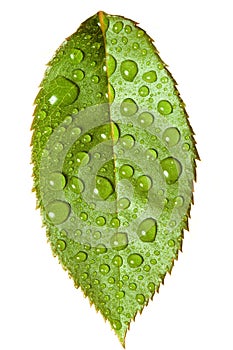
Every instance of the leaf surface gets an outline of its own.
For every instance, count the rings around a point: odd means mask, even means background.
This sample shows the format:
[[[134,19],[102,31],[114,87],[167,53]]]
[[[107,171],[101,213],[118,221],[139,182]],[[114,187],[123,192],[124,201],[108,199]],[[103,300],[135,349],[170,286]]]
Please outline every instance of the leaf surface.
[[[49,241],[53,251],[76,284],[109,322],[124,346],[126,332],[132,319],[140,312],[158,290],[167,272],[171,272],[174,262],[182,246],[183,230],[187,228],[195,176],[195,160],[197,156],[192,130],[188,122],[184,105],[176,88],[176,84],[160,57],[149,36],[131,20],[99,12],[82,24],[78,30],[62,44],[49,64],[38,95],[35,101],[36,105],[33,123],[32,152],[34,187]]]

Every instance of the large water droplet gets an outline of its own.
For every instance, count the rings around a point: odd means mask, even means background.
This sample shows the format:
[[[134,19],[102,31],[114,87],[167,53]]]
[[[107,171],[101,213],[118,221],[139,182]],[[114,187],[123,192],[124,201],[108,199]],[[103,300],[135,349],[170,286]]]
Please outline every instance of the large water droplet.
[[[122,115],[127,116],[131,116],[135,114],[137,112],[138,108],[138,107],[134,100],[127,98],[121,103],[120,110]]]
[[[159,101],[157,108],[160,113],[160,114],[164,115],[168,115],[172,113],[173,109],[173,108],[170,102],[166,100],[163,100]]]
[[[73,79],[76,81],[82,81],[85,75],[83,71],[81,69],[77,69],[73,71]]]
[[[99,195],[99,197],[105,200],[114,192],[114,189],[112,183],[107,178],[100,176],[96,176],[96,184],[95,193]]]
[[[182,170],[182,168],[181,164],[177,159],[172,157],[170,157],[163,159],[160,163],[162,168],[165,179],[168,184],[172,184],[176,182],[179,178],[181,174]]]
[[[65,187],[66,183],[66,181],[65,177],[62,173],[56,172],[49,174],[48,180],[49,186],[51,189],[56,190],[61,190]]]
[[[155,71],[149,71],[145,73],[144,73],[142,77],[144,81],[148,83],[152,83],[156,81],[157,79],[157,75]]]
[[[138,254],[134,253],[135,254],[130,254],[127,259],[127,261],[129,265],[131,268],[135,268],[141,266],[144,260],[142,256]]]
[[[121,63],[120,70],[122,77],[127,81],[132,82],[135,78],[138,72],[138,67],[136,62],[131,60],[126,60]]]
[[[167,145],[171,147],[177,145],[180,139],[180,133],[178,129],[174,127],[170,127],[166,129],[163,134],[163,139],[166,143]]]
[[[130,205],[130,200],[127,198],[121,198],[120,200],[119,198],[118,205],[119,209],[122,210],[127,209]]]
[[[137,188],[141,191],[145,192],[149,190],[152,186],[152,182],[150,178],[151,177],[145,176],[147,175],[143,175],[139,177],[138,178],[136,184]]]
[[[123,260],[121,256],[119,255],[115,255],[112,261],[113,264],[118,267],[122,266],[123,262]]]
[[[90,158],[87,152],[78,152],[76,155],[76,159],[78,166],[82,166],[82,167],[88,164],[90,159]]]
[[[84,184],[82,180],[77,177],[73,176],[69,181],[69,186],[71,190],[75,193],[79,194],[84,191]]]
[[[143,305],[145,301],[145,296],[142,294],[137,294],[136,297],[136,301],[141,305]]]
[[[152,114],[148,112],[144,112],[139,115],[138,120],[141,126],[145,128],[149,126],[153,123],[154,118]]]
[[[116,22],[113,26],[113,32],[117,33],[118,34],[123,28],[123,22],[121,21]]]
[[[79,87],[74,83],[62,76],[58,76],[58,77],[51,81],[48,93],[47,92],[46,97],[50,105],[54,105],[67,106],[75,102],[78,97],[79,93]]]
[[[45,209],[49,219],[54,225],[60,224],[67,220],[70,214],[70,205],[66,202],[58,200],[53,202],[49,203]]]
[[[110,241],[111,246],[118,251],[126,248],[128,244],[128,237],[126,233],[117,233],[113,235]]]
[[[99,267],[99,270],[101,274],[106,275],[108,272],[109,274],[110,269],[109,265],[105,264],[101,264]]]
[[[114,73],[116,69],[117,63],[115,59],[112,55],[108,54],[107,57],[106,61],[107,63],[107,68],[109,78],[113,73]]]
[[[82,62],[83,58],[84,58],[84,54],[82,50],[78,49],[75,49],[75,48],[71,50],[70,53],[70,59],[76,63],[78,63]]]
[[[148,218],[141,222],[138,228],[137,233],[140,239],[144,242],[153,242],[155,239],[157,231],[157,224],[155,220],[151,218]]]
[[[85,251],[80,251],[76,254],[75,258],[78,263],[80,263],[86,261],[88,256],[87,253],[83,252]]]
[[[119,172],[121,176],[121,177],[125,178],[129,178],[133,176],[134,172],[133,166],[132,168],[130,165],[122,165],[119,170]]]

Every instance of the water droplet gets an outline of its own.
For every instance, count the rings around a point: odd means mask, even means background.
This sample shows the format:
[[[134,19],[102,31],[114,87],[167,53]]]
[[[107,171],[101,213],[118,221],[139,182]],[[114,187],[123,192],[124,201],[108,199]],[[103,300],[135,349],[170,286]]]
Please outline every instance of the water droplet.
[[[107,56],[106,63],[107,61],[107,65],[108,69],[107,67],[108,75],[109,77],[114,73],[116,69],[117,63],[115,59],[112,55],[108,54]]]
[[[58,250],[63,251],[65,250],[66,246],[66,242],[63,240],[59,239],[58,241],[57,239],[57,245],[56,245]]]
[[[125,178],[129,178],[133,176],[134,172],[133,166],[132,168],[130,165],[122,165],[119,170],[119,172],[121,176],[121,177]]]
[[[84,191],[84,184],[82,180],[80,178],[73,176],[69,181],[69,186],[71,190],[75,193],[79,194]]]
[[[188,143],[184,143],[182,147],[183,150],[185,151],[189,151],[190,149],[190,145]]]
[[[137,294],[136,297],[136,301],[141,305],[143,305],[145,301],[145,298],[143,294]]]
[[[101,264],[99,267],[99,270],[101,274],[106,275],[108,272],[109,274],[110,269],[109,265],[105,264]]]
[[[127,259],[127,261],[129,265],[131,268],[135,268],[141,266],[144,260],[142,256],[138,254],[134,253],[135,254],[130,254]]]
[[[148,112],[144,112],[140,114],[138,118],[138,122],[139,122],[141,126],[145,128],[149,126],[153,123],[154,118],[152,114]]]
[[[130,149],[133,148],[134,144],[135,144],[135,140],[133,136],[128,134],[126,135],[125,135],[120,139],[121,141],[122,146],[126,149]]]
[[[122,43],[126,45],[128,43],[128,39],[126,37],[122,37]]]
[[[174,201],[175,206],[178,207],[182,207],[184,203],[184,200],[182,196],[177,196]]]
[[[114,284],[115,283],[115,279],[113,277],[109,277],[108,280],[108,281],[110,284]]]
[[[81,63],[84,57],[84,52],[83,54],[82,50],[78,49],[72,49],[70,53],[70,58],[74,61],[76,62],[74,63]]]
[[[134,100],[127,98],[121,103],[120,110],[122,115],[127,116],[131,116],[135,114],[137,112],[138,108],[138,107]]]
[[[96,218],[96,224],[99,226],[104,226],[106,222],[106,219],[102,216],[100,216]]]
[[[135,50],[139,48],[139,44],[136,42],[132,44],[134,45],[133,46],[132,45],[133,49],[135,49]]]
[[[134,283],[130,283],[129,285],[129,289],[134,290],[138,289],[137,288],[137,285]]]
[[[85,75],[83,71],[81,69],[77,69],[73,71],[73,79],[77,81],[82,81]]]
[[[146,152],[146,159],[149,161],[153,161],[153,160],[157,159],[158,155],[157,151],[154,149],[148,149]]]
[[[90,134],[87,134],[82,137],[82,142],[87,143],[91,142],[92,138]]]
[[[107,249],[105,245],[104,244],[100,244],[95,247],[97,255],[98,254],[103,254],[107,252]]]
[[[151,261],[150,261],[152,265],[156,265],[157,264],[157,260],[155,259],[151,259]]]
[[[131,60],[126,60],[121,63],[120,70],[122,77],[127,81],[132,82],[135,78],[138,72],[138,68],[137,63]]]
[[[87,213],[83,212],[81,212],[80,215],[80,219],[83,221],[87,221],[88,217]]]
[[[76,137],[78,137],[81,133],[81,129],[78,127],[74,127],[76,128],[73,128],[71,132],[71,136]]]
[[[149,71],[145,73],[144,73],[142,77],[144,81],[148,83],[152,83],[156,81],[157,79],[157,75],[155,71]]]
[[[79,251],[76,255],[75,258],[78,263],[80,263],[86,261],[88,257],[87,253],[83,251]],[[86,278],[88,277],[86,275],[88,274],[85,274]]]
[[[148,96],[149,92],[149,88],[146,86],[141,86],[139,90],[140,91],[138,91],[140,96],[144,97]]]
[[[99,83],[100,79],[99,76],[95,75],[94,74],[91,78],[91,81],[95,84]]]
[[[151,177],[145,176],[147,175],[143,175],[139,177],[138,178],[136,184],[137,188],[141,191],[145,192],[149,190],[152,186],[152,182],[150,178]]]
[[[93,238],[97,240],[101,238],[101,232],[97,231],[96,230],[93,234]]]
[[[117,311],[120,315],[124,310],[125,309],[121,306],[118,306],[120,307],[117,307]]]
[[[111,42],[114,46],[115,45],[117,44],[117,40],[116,39],[112,39]]]
[[[90,158],[87,152],[78,152],[76,155],[76,159],[78,166],[82,167],[88,164],[90,159]]]
[[[174,183],[178,180],[180,176],[182,171],[182,167],[180,162],[175,158],[171,157],[169,157],[164,159],[160,162],[161,168],[162,166],[163,173],[167,183],[169,184],[173,184]]]
[[[145,272],[149,272],[151,269],[150,265],[145,265],[143,269]]]
[[[121,198],[120,200],[119,198],[118,205],[119,209],[122,210],[126,209],[130,206],[130,202],[129,199],[125,198]]]
[[[118,299],[122,299],[125,295],[125,292],[123,291],[118,291],[116,294],[116,298]]]
[[[124,30],[127,34],[131,33],[132,29],[131,26],[127,25],[126,25],[124,29]]]
[[[118,267],[122,266],[123,262],[123,260],[121,256],[119,255],[115,255],[112,261],[113,264]]]
[[[47,136],[51,135],[53,130],[52,129],[51,127],[44,127],[43,131],[43,135]]]
[[[148,285],[148,288],[151,293],[154,293],[155,289],[155,284],[152,282],[151,281]]]
[[[163,83],[167,83],[168,81],[168,77],[165,76],[161,78],[161,82]]]
[[[97,195],[98,194],[101,199],[106,200],[114,191],[113,185],[111,183],[107,178],[100,176],[96,176],[96,187],[94,191]]]
[[[67,202],[56,200],[58,201],[51,202],[51,203],[47,205],[46,210],[48,217],[52,223],[56,225],[59,224],[60,224],[67,220],[70,214],[70,206]]]
[[[163,134],[163,139],[166,143],[167,145],[171,147],[177,145],[180,139],[180,133],[178,129],[174,127],[170,127],[166,129]]]
[[[137,230],[137,233],[140,239],[144,242],[153,242],[155,239],[157,231],[157,225],[156,220],[155,220],[151,218],[147,218],[141,222]]]
[[[120,226],[120,220],[117,218],[113,218],[110,223],[111,226],[116,228]]]
[[[126,233],[117,233],[113,235],[110,241],[111,246],[118,251],[126,248],[128,244],[128,237]]]
[[[49,174],[48,180],[49,186],[52,190],[61,190],[65,187],[66,183],[66,181],[65,177],[62,173],[56,172]]]
[[[143,30],[139,29],[137,32],[137,37],[140,38],[144,36],[145,32]]]
[[[122,323],[118,320],[112,320],[111,324],[112,324],[113,329],[118,330],[120,330],[122,327]]]
[[[113,32],[117,33],[118,34],[123,28],[123,22],[121,21],[116,22],[113,26]]]
[[[115,98],[115,91],[112,85],[110,83],[108,86],[108,97],[109,103],[113,103],[113,102]]]
[[[145,56],[147,55],[147,50],[145,49],[142,50],[142,55]]]
[[[160,101],[159,102],[157,108],[160,114],[164,115],[168,115],[172,113],[173,109],[173,108],[170,102],[166,100],[162,100]]]
[[[174,247],[175,245],[175,241],[173,239],[169,239],[171,240],[168,240],[168,243],[169,247]]]
[[[43,120],[46,118],[47,114],[46,112],[42,110],[43,111],[40,111],[37,117],[38,119]]]
[[[85,281],[88,277],[88,273],[85,272],[81,274],[81,279]],[[82,253],[86,254],[87,253],[81,252],[80,253]],[[81,258],[82,256],[81,254],[80,254]],[[82,262],[81,260],[80,262]],[[84,254],[83,256],[84,257]]]

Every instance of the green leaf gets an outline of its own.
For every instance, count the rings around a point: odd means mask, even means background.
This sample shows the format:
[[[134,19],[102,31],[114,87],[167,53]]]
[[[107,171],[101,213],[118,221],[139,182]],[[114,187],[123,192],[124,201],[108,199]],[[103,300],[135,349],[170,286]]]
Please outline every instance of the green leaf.
[[[152,43],[152,39],[132,21],[118,16],[112,16],[100,12],[82,24],[78,30],[62,44],[48,66],[37,97],[33,124],[32,151],[34,186],[49,241],[53,251],[76,284],[109,322],[124,346],[126,332],[132,319],[144,308],[163,282],[167,272],[171,272],[174,262],[182,246],[183,230],[188,228],[188,217],[192,200],[193,182],[195,178],[195,161],[197,154],[192,132],[183,103],[176,88],[176,84]]]

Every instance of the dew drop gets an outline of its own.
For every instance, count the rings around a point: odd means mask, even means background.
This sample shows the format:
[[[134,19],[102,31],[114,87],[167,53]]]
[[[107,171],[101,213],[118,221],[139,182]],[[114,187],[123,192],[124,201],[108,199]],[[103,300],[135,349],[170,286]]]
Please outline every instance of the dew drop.
[[[73,128],[71,132],[71,136],[76,137],[78,137],[81,133],[81,129],[78,127],[74,127],[76,128]]]
[[[107,249],[105,245],[104,244],[100,244],[95,247],[97,255],[98,254],[103,254],[107,252]]]
[[[172,184],[176,182],[179,178],[181,174],[182,170],[182,168],[181,164],[177,159],[172,157],[170,157],[163,159],[160,163],[160,164],[162,168],[165,179],[168,184]]]
[[[104,275],[107,275],[105,274],[109,273],[110,269],[109,265],[105,264],[101,264],[99,267],[99,272]]]
[[[142,77],[144,81],[148,83],[152,83],[156,81],[157,79],[157,75],[155,71],[149,71],[145,73],[144,73]]]
[[[92,138],[90,134],[87,134],[83,136],[82,141],[82,142],[87,143],[91,142]]]
[[[99,76],[95,75],[94,74],[91,78],[91,81],[95,84],[99,83],[100,79]]]
[[[48,178],[49,187],[53,190],[61,190],[65,187],[66,183],[66,181],[65,177],[62,173],[56,172],[52,173],[51,173]]]
[[[130,165],[122,165],[119,170],[119,172],[121,176],[121,177],[125,178],[129,178],[133,176],[134,172],[133,166],[132,168]]]
[[[43,135],[48,136],[52,134],[52,128],[50,127],[44,127],[43,131]]]
[[[67,220],[70,214],[70,209],[71,211],[70,205],[66,202],[58,200],[57,201],[51,202],[51,203],[47,205],[46,210],[49,220],[55,225],[60,224]]]
[[[115,283],[115,279],[113,277],[109,277],[108,280],[108,281],[110,284],[114,284]]]
[[[141,305],[143,305],[145,301],[145,296],[142,294],[137,294],[136,297],[136,301]]]
[[[134,144],[135,144],[135,140],[133,136],[128,134],[126,135],[125,135],[120,139],[121,141],[122,146],[126,149],[130,149],[133,148]]]
[[[110,83],[108,86],[108,95],[109,103],[113,103],[113,102],[115,98],[115,91],[112,85]]]
[[[85,212],[81,212],[80,215],[80,219],[83,221],[87,221],[88,217],[87,213]]]
[[[128,244],[128,237],[126,233],[117,233],[113,235],[110,240],[110,243],[113,248],[119,251],[120,250],[122,250],[126,248]]]
[[[106,222],[106,219],[102,216],[100,216],[96,218],[96,224],[99,226],[104,226]]]
[[[120,315],[124,310],[125,309],[121,306],[118,306],[120,307],[117,307],[117,311]]]
[[[79,194],[83,192],[84,190],[84,184],[82,180],[80,178],[73,176],[69,181],[69,186],[71,190],[75,193]]]
[[[138,118],[138,122],[139,122],[141,126],[145,128],[149,126],[153,123],[154,119],[153,115],[150,113],[148,112],[144,112],[140,114]]]
[[[97,231],[96,230],[93,234],[93,238],[97,240],[101,238],[101,232]]]
[[[122,101],[120,108],[121,114],[125,116],[131,116],[135,114],[137,112],[138,108],[138,107],[134,100],[128,98]]]
[[[152,182],[150,178],[151,177],[145,176],[147,175],[143,175],[139,177],[138,178],[136,184],[137,188],[141,191],[145,192],[149,190],[152,186]]]
[[[145,265],[143,269],[145,272],[149,272],[151,269],[150,265]]]
[[[88,257],[87,253],[83,252],[85,251],[80,251],[76,254],[75,258],[78,263],[80,263],[86,261]]]
[[[151,281],[148,285],[148,288],[151,293],[154,293],[155,289],[155,284],[152,282]]]
[[[82,81],[85,75],[83,71],[81,69],[77,69],[73,71],[73,79],[76,81]]]
[[[57,239],[57,245],[56,245],[58,250],[63,251],[65,250],[66,246],[66,242],[63,240],[59,239],[58,241]]]
[[[184,143],[182,147],[183,150],[185,151],[189,151],[190,149],[190,145],[188,143]]]
[[[158,102],[157,108],[160,114],[164,115],[168,115],[172,113],[173,109],[173,108],[170,102],[166,100],[161,100],[160,102],[159,100],[159,104]]]
[[[126,25],[124,29],[124,30],[127,34],[131,33],[132,29],[131,26],[127,25]]]
[[[134,50],[137,50],[139,48],[139,44],[135,42],[134,44],[133,42],[133,46],[132,46]]]
[[[113,26],[113,32],[117,34],[121,32],[120,31],[123,29],[123,22],[121,21],[116,22]]]
[[[84,52],[83,54],[82,50],[78,49],[72,49],[70,53],[70,59],[74,61],[76,63],[81,63],[84,57]]]
[[[169,239],[171,240],[168,240],[168,243],[169,247],[174,247],[175,245],[175,241],[173,239]]]
[[[120,330],[122,327],[122,323],[118,320],[112,320],[111,324],[112,324],[113,329],[118,330]]]
[[[174,201],[175,206],[178,207],[182,207],[184,203],[184,200],[182,196],[177,196]]]
[[[141,222],[137,230],[137,233],[142,242],[153,242],[155,239],[157,231],[157,225],[156,220],[155,220],[151,218],[147,218]]]
[[[140,91],[138,91],[140,96],[144,97],[148,96],[149,92],[150,92],[148,87],[146,86],[141,86],[139,90]]]
[[[88,164],[90,159],[90,158],[87,152],[78,152],[76,155],[76,159],[78,166],[82,167]]]
[[[145,32],[143,30],[139,29],[137,32],[137,37],[140,38],[144,36]]]
[[[110,223],[111,226],[116,228],[120,226],[120,220],[117,218],[113,218]]]
[[[156,150],[151,148],[150,150],[149,148],[146,152],[146,159],[149,161],[154,161],[156,158],[157,160],[158,154]]]
[[[121,267],[123,263],[123,260],[121,256],[119,255],[115,255],[112,261],[113,264],[118,267]]]
[[[129,285],[129,289],[132,290],[136,290],[137,289],[137,285],[134,283],[130,283]]]
[[[142,256],[138,254],[134,253],[135,254],[130,254],[127,259],[127,261],[130,267],[132,268],[136,268],[142,265],[143,261],[144,261]]]
[[[100,176],[96,176],[96,186],[94,192],[99,195],[99,196],[101,199],[106,200],[114,191],[113,185],[111,183],[107,178]]]
[[[128,43],[128,39],[126,37],[122,37],[122,43],[126,45]]]
[[[111,42],[114,46],[115,45],[117,44],[117,40],[116,39],[112,39]]]
[[[119,209],[122,210],[127,209],[130,205],[130,200],[127,198],[121,198],[120,200],[119,198],[118,205]]]
[[[109,77],[114,73],[116,69],[117,63],[115,59],[112,55],[108,54],[107,56],[106,63],[107,61],[107,65],[108,69],[107,67],[108,75]]]
[[[125,294],[125,292],[123,291],[118,291],[116,294],[116,298],[119,299],[120,299],[124,298]]]
[[[136,62],[131,60],[126,60],[121,63],[120,70],[122,76],[124,80],[131,82],[134,80],[138,72],[138,67]]]
[[[167,145],[171,147],[177,145],[180,139],[180,133],[178,129],[174,127],[170,127],[166,129],[163,134],[163,139],[166,143]]]

